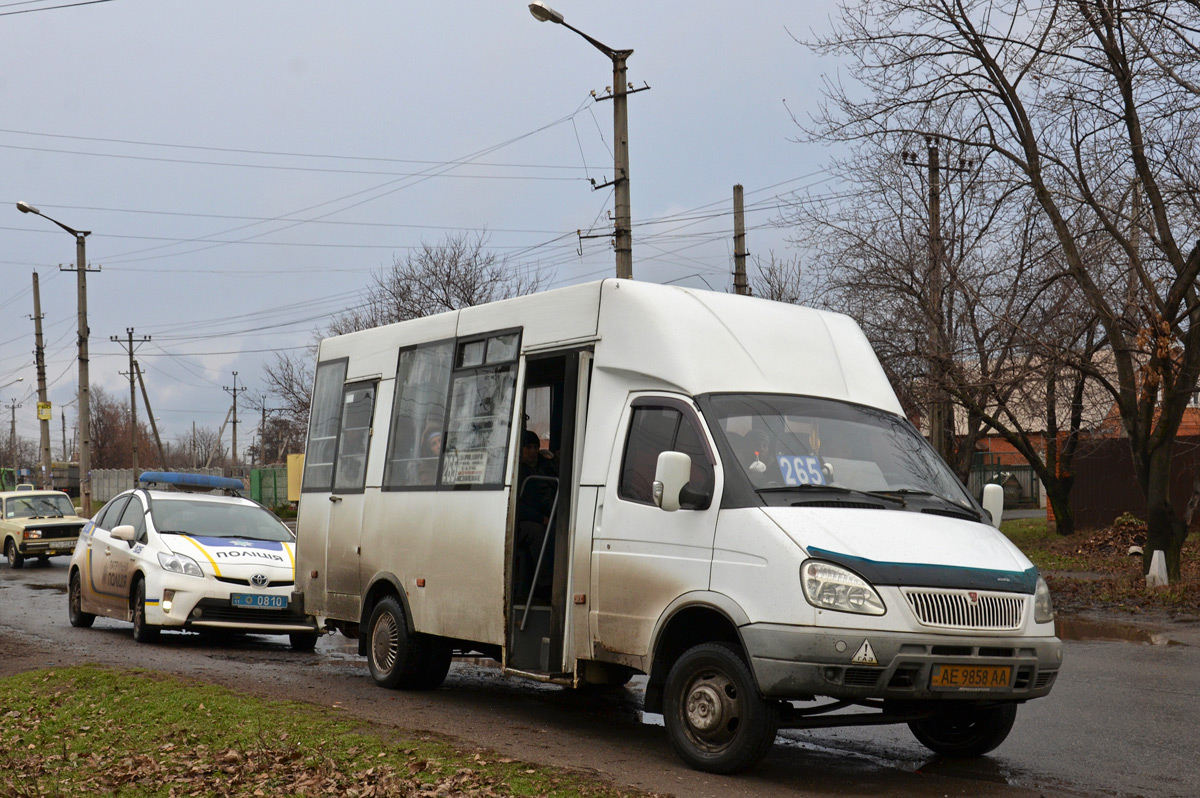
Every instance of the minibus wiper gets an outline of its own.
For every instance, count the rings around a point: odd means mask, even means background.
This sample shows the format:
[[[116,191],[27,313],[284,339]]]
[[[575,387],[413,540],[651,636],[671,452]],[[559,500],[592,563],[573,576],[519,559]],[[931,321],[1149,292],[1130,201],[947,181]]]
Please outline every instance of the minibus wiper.
[[[755,489],[757,493],[796,491],[815,491],[862,496],[877,498],[896,503],[903,507],[906,503],[903,498],[883,492],[858,490],[840,486],[824,484],[798,484],[800,485],[772,486]]]
[[[899,496],[911,496],[935,499],[958,510],[968,513],[978,520],[982,520],[980,513],[968,505],[962,504],[942,495],[928,491],[904,488],[885,492]]]

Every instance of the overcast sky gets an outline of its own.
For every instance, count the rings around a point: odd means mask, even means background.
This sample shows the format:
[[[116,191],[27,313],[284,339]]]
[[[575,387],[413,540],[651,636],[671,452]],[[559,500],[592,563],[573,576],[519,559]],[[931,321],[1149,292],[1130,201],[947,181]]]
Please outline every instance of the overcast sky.
[[[612,189],[591,190],[612,176],[612,103],[591,100],[611,83],[611,61],[570,30],[533,19],[524,0],[431,3],[286,0],[112,0],[67,6],[72,0],[0,0],[0,320],[0,400],[6,411],[16,399],[18,435],[37,438],[31,274],[40,274],[55,457],[61,453],[60,408],[73,425],[76,379],[76,274],[58,269],[76,258],[72,238],[49,221],[16,211],[20,199],[73,228],[87,230],[89,309],[92,381],[127,402],[126,353],[110,336],[152,336],[136,350],[160,427],[171,441],[195,424],[216,429],[229,408],[234,370],[247,398],[264,387],[263,365],[274,351],[301,351],[329,316],[355,303],[373,273],[447,233],[487,231],[490,247],[522,268],[541,269],[559,286],[612,276],[615,261],[608,238],[579,240],[575,231],[609,232]],[[791,38],[825,26],[831,2],[664,0],[658,2],[551,0],[568,22],[613,48],[630,48],[629,81],[652,89],[629,97],[634,276],[642,280],[732,290],[732,186],[744,184],[751,255],[795,255],[775,222],[790,191],[836,191],[825,148],[797,142],[794,121],[816,107],[821,76],[837,72]],[[238,448],[250,443],[258,416],[241,401]]]

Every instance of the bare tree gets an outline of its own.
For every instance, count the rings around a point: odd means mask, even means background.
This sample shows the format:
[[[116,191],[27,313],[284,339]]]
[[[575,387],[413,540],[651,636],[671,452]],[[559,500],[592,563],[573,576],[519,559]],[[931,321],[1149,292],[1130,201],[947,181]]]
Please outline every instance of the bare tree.
[[[793,304],[805,303],[811,296],[812,286],[805,278],[799,257],[784,260],[778,259],[772,250],[766,264],[756,259],[757,272],[751,280],[753,294],[762,298]]]
[[[331,335],[337,335],[536,292],[544,289],[551,278],[540,269],[530,270],[512,263],[488,250],[486,234],[448,234],[440,244],[422,243],[421,247],[374,275],[362,302],[335,317],[326,328],[313,334],[316,341]],[[306,356],[276,353],[275,363],[267,366],[267,391],[283,408],[284,417],[302,430],[306,429],[316,347],[315,343]]]
[[[1060,247],[1063,279],[1074,283],[1100,323],[1116,377],[1097,369],[1089,373],[1110,391],[1132,451],[1136,478],[1147,498],[1149,513],[1145,568],[1154,549],[1164,550],[1171,579],[1180,577],[1179,556],[1189,530],[1168,496],[1175,436],[1200,372],[1200,301],[1195,282],[1200,270],[1200,247],[1182,243],[1200,238],[1200,141],[1199,58],[1200,9],[1195,3],[1153,0],[1131,5],[1118,0],[1061,0],[1032,5],[1016,0],[873,0],[845,6],[835,30],[811,42],[817,51],[845,56],[858,86],[827,85],[827,105],[810,130],[821,137],[845,140],[885,139],[920,134],[950,115],[963,119],[957,144],[993,157],[1006,168],[1009,182],[1028,194]],[[1104,237],[1112,260],[1096,261],[1088,256],[1090,238]]]
[[[990,430],[1000,434],[1033,466],[1055,509],[1059,533],[1070,534],[1075,527],[1068,497],[1073,480],[1069,468],[1083,420],[1083,375],[1065,365],[1064,358],[1088,359],[1075,348],[1080,332],[1096,326],[1076,311],[1083,303],[1067,283],[1054,280],[1056,247],[1032,210],[986,163],[968,161],[958,146],[946,151],[946,178],[939,188],[939,227],[932,231],[927,163],[900,148],[917,146],[919,140],[896,136],[894,141],[864,140],[833,166],[851,188],[830,196],[801,196],[787,217],[798,229],[796,241],[811,253],[809,301],[856,317],[874,346],[908,414],[933,433],[936,404],[950,402],[958,411],[942,413],[945,425],[943,455],[962,480],[968,479],[978,440]]]

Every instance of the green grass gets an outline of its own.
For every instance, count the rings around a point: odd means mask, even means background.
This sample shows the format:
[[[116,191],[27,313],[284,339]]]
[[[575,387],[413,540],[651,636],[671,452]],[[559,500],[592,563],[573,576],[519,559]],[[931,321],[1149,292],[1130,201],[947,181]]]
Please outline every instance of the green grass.
[[[67,798],[102,795],[126,798],[189,796],[401,796],[415,793],[494,796],[637,796],[572,771],[538,767],[482,750],[464,750],[431,735],[399,739],[391,729],[373,728],[337,715],[336,711],[294,702],[269,702],[221,688],[148,671],[82,666],[24,673],[0,678],[0,793],[8,798]]]

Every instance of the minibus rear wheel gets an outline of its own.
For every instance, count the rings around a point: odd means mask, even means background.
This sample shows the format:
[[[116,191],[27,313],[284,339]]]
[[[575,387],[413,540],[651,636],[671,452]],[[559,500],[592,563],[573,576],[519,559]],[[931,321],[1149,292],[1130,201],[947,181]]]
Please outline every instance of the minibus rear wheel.
[[[909,723],[909,728],[919,742],[936,753],[953,757],[970,757],[981,756],[995,749],[1006,739],[1014,724],[1017,708],[1015,702],[988,707],[966,706],[941,709],[927,718]]]
[[[778,726],[779,711],[777,702],[764,700],[759,694],[751,672],[736,648],[728,643],[705,643],[687,650],[671,667],[665,684],[663,713],[672,746],[688,765],[699,770],[721,774],[744,771],[759,762],[772,747]]]
[[[386,596],[374,607],[368,624],[369,634],[367,655],[370,672],[377,685],[390,689],[426,690],[440,686],[449,668],[451,657],[451,649],[436,637],[409,633],[403,608],[395,596]]]

